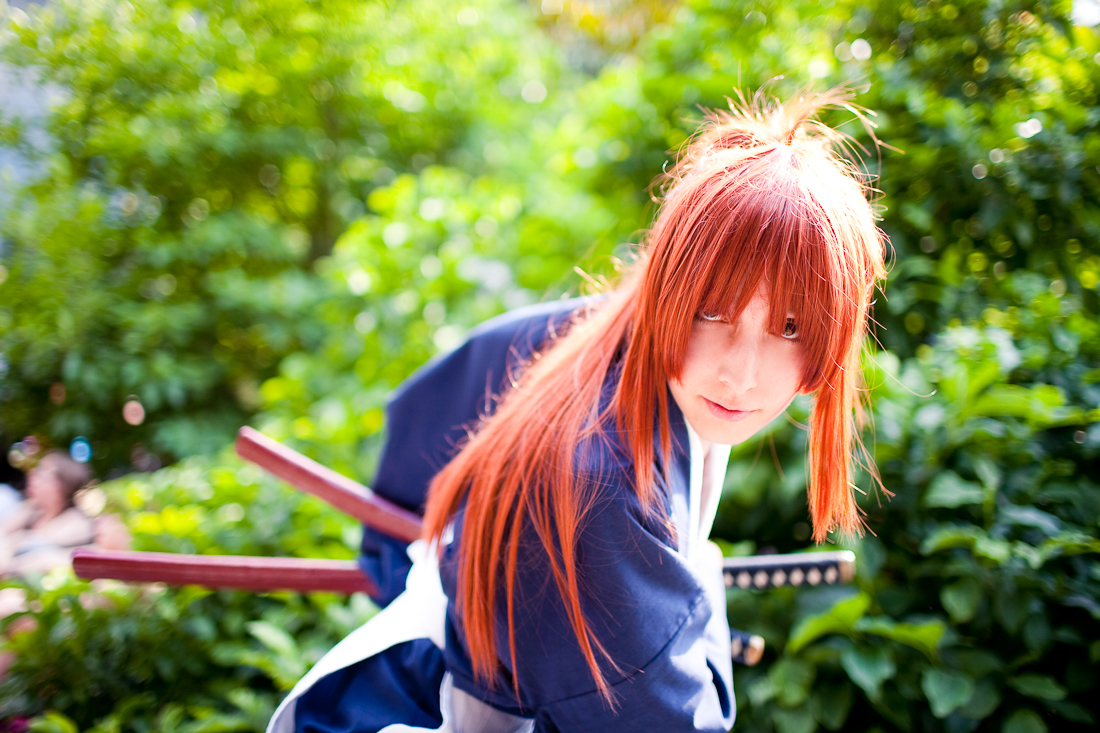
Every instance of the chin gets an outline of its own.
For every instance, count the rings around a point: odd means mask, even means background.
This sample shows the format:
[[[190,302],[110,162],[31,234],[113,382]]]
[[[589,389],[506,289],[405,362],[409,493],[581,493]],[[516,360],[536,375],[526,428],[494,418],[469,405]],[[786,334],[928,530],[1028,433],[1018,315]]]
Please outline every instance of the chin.
[[[747,425],[742,423],[734,425],[722,423],[715,424],[713,419],[707,421],[701,428],[697,428],[694,422],[691,427],[695,428],[700,437],[709,442],[724,445],[736,446],[748,440],[760,431],[765,426],[761,425]]]

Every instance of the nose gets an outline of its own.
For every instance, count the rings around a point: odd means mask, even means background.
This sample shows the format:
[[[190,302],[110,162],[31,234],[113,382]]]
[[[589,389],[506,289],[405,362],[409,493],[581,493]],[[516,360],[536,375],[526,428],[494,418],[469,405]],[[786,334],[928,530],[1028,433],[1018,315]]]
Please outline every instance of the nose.
[[[753,389],[757,386],[760,375],[761,355],[761,345],[759,340],[747,334],[736,334],[728,345],[719,367],[719,381],[736,394],[741,394]]]

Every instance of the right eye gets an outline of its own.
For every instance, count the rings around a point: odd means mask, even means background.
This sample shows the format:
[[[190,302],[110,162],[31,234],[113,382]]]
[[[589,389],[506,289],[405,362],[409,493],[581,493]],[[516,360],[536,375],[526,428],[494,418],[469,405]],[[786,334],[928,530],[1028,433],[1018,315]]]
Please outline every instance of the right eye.
[[[725,319],[720,314],[714,313],[700,312],[698,317],[703,320],[711,322],[719,322]]]

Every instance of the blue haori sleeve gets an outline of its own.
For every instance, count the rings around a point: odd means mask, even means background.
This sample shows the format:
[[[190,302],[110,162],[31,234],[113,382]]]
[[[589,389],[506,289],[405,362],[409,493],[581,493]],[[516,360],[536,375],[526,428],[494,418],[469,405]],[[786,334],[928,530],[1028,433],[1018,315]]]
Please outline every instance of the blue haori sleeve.
[[[394,390],[386,409],[387,438],[371,489],[410,511],[421,512],[432,477],[451,459],[473,425],[493,410],[493,397],[505,389],[510,373],[546,342],[549,335],[567,325],[572,313],[593,299],[578,298],[538,304],[506,313],[475,328],[460,347],[429,362]],[[358,565],[380,590],[374,600],[385,607],[404,589],[405,580],[411,564],[405,552],[406,543],[365,526]]]
[[[728,731],[735,717],[730,652],[720,565],[716,558],[689,560],[677,550],[678,521],[674,531],[660,516],[643,509],[628,479],[633,472],[614,448],[602,456],[613,469],[601,479],[595,504],[577,539],[582,609],[594,635],[610,657],[596,656],[613,693],[611,706],[599,694],[550,571],[546,554],[533,531],[525,531],[518,566],[515,621],[516,669],[511,669],[505,610],[498,611],[498,654],[501,670],[495,685],[483,685],[473,677],[468,651],[456,620],[454,600],[457,587],[458,553],[451,544],[440,561],[441,582],[449,598],[445,658],[456,687],[503,710],[536,719],[536,731],[592,732],[650,730],[672,733],[680,731]],[[688,465],[680,459],[670,474],[674,486],[661,487],[666,498],[684,492]],[[664,516],[676,515],[670,500]],[[518,676],[519,696],[515,693],[513,674]]]
[[[378,654],[339,670],[323,678],[298,699],[294,713],[294,733],[375,733],[398,720],[409,725],[434,729],[442,724],[439,692],[445,671],[442,654],[429,639],[418,639],[393,646]]]

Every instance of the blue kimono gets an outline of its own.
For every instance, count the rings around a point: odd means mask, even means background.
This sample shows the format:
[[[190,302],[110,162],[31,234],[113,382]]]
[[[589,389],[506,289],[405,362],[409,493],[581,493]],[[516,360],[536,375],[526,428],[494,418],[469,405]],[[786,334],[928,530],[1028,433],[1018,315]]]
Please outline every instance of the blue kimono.
[[[430,578],[440,605],[438,638],[410,638],[316,679],[306,690],[293,692],[293,730],[297,733],[368,733],[415,729],[561,731],[727,731],[734,719],[730,642],[719,562],[708,561],[705,540],[714,516],[729,449],[711,450],[708,491],[699,489],[704,473],[702,447],[669,395],[674,447],[667,486],[661,465],[655,466],[671,527],[642,508],[632,487],[633,461],[625,441],[612,428],[580,469],[597,478],[597,501],[577,539],[583,611],[592,631],[615,663],[600,662],[614,699],[610,706],[597,691],[548,568],[541,545],[530,531],[521,543],[515,609],[517,669],[512,669],[506,643],[498,642],[500,662],[495,683],[486,685],[474,679],[462,628],[455,615],[459,542],[447,544],[435,567],[413,571],[416,578]],[[468,426],[492,410],[491,394],[500,392],[511,370],[561,326],[584,300],[546,303],[505,314],[472,331],[465,345],[423,367],[396,391],[387,410],[389,435],[373,490],[410,509],[421,510],[430,478],[452,457]],[[404,591],[411,564],[405,544],[366,527],[360,566],[381,591],[376,601],[386,605]],[[511,724],[448,721],[452,697]],[[462,536],[462,512],[454,520],[454,539]],[[413,603],[411,577],[410,588],[394,605]],[[501,599],[501,628],[507,628]],[[512,684],[518,674],[519,696]]]

